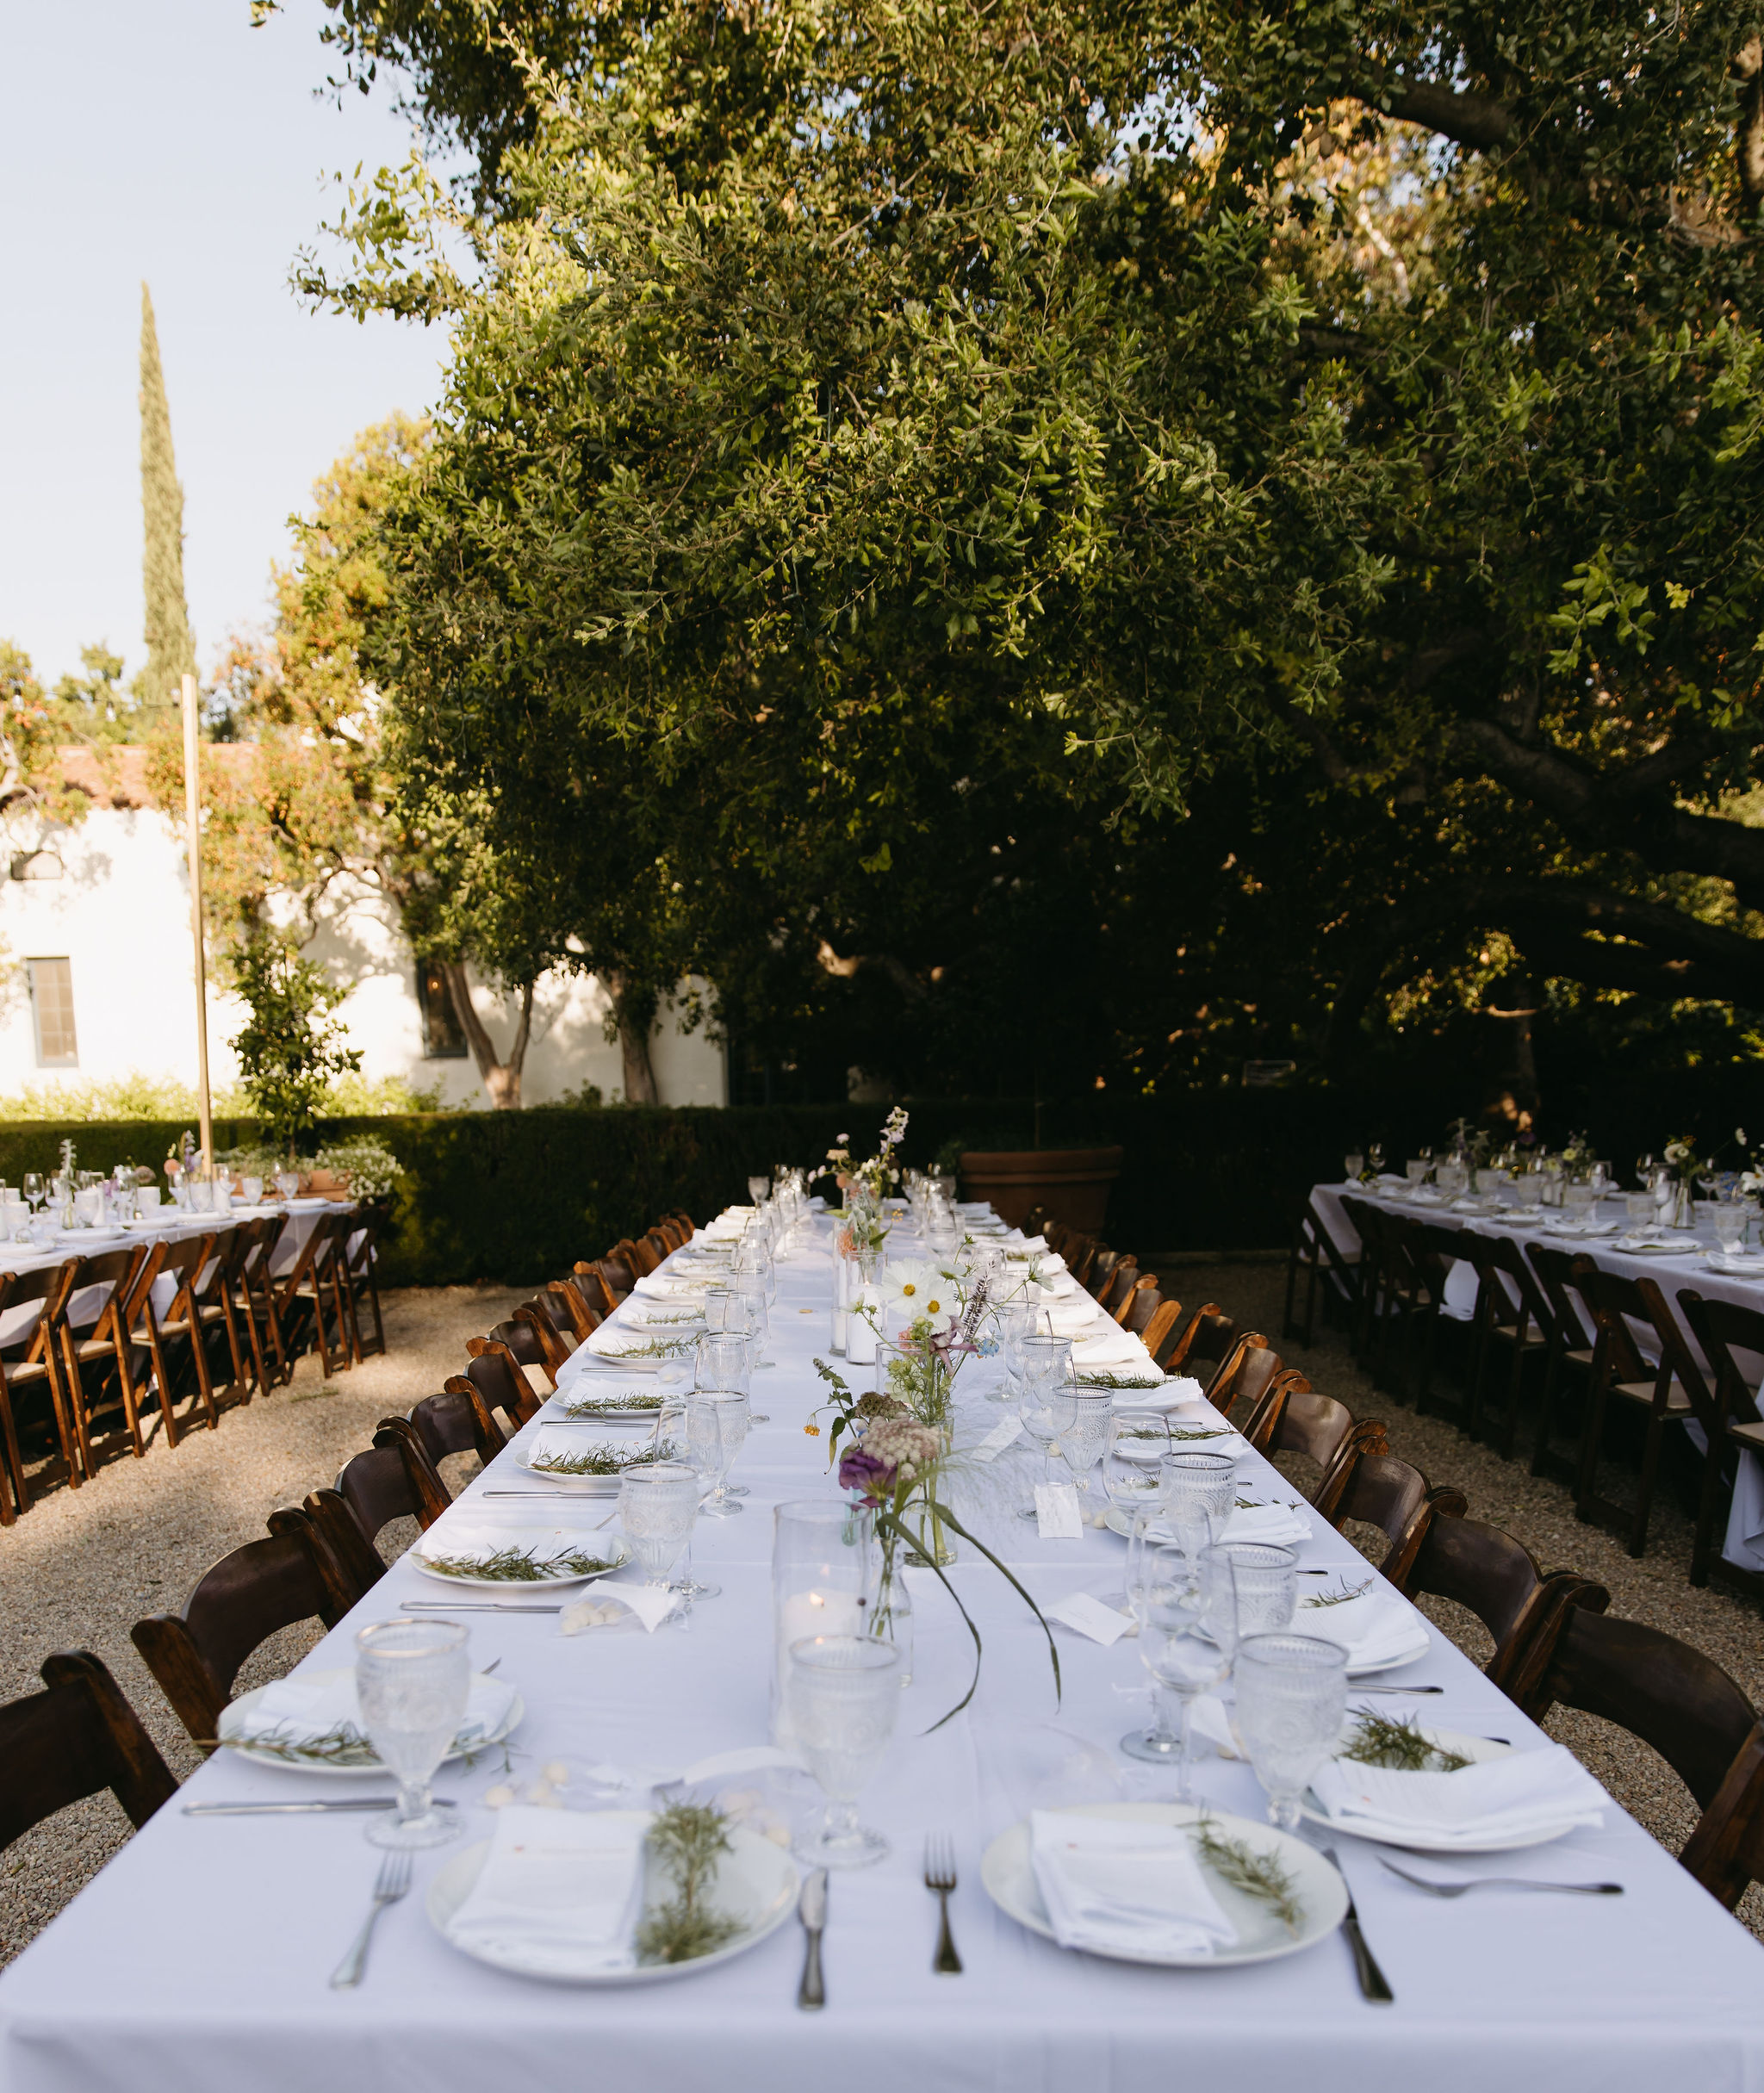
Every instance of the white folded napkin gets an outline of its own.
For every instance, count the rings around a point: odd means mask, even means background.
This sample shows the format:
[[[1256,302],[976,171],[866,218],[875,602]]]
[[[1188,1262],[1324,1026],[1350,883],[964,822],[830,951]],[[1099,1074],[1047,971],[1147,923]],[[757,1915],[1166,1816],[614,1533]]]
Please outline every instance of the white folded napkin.
[[[1301,1595],[1292,1623],[1293,1631],[1334,1642],[1345,1651],[1351,1671],[1390,1663],[1405,1655],[1419,1655],[1430,1645],[1427,1628],[1415,1610],[1394,1593],[1374,1588],[1355,1598],[1326,1605],[1315,1604],[1315,1595]]]
[[[1308,1513],[1281,1501],[1273,1501],[1233,1510],[1221,1538],[1226,1543],[1253,1543],[1287,1547],[1309,1539],[1312,1529]]]
[[[536,1972],[560,1976],[626,1970],[637,1966],[633,1935],[642,1907],[647,1814],[573,1811],[512,1804],[499,1812],[482,1871],[445,1928],[449,1939],[462,1948],[514,1960]]]
[[[632,1297],[621,1306],[616,1320],[622,1326],[661,1333],[676,1332],[681,1334],[694,1333],[705,1325],[703,1298],[662,1300]]]
[[[346,1724],[365,1738],[368,1730],[360,1709],[353,1671],[289,1677],[267,1686],[252,1706],[229,1716],[228,1733],[246,1740],[277,1735],[291,1742],[306,1742],[327,1736]],[[486,1737],[494,1733],[506,1717],[515,1696],[514,1688],[498,1677],[474,1674],[465,1712],[456,1735],[461,1741]]]
[[[565,1606],[560,1617],[560,1631],[568,1637],[593,1630],[638,1626],[649,1634],[674,1612],[680,1602],[677,1595],[669,1590],[645,1586],[603,1583],[597,1585],[590,1595]]]
[[[1472,1843],[1587,1826],[1598,1828],[1608,1798],[1599,1784],[1560,1745],[1482,1761],[1451,1773],[1405,1771],[1337,1759],[1326,1762],[1312,1781],[1312,1791],[1332,1822],[1363,1836],[1401,1838],[1425,1833],[1430,1841]]]
[[[1175,1827],[1083,1816],[1060,1811],[1034,1810],[1030,1814],[1032,1866],[1056,1937],[1063,1947],[1139,1955],[1207,1956],[1236,1941],[1236,1930],[1218,1905],[1183,1831]]]
[[[1082,1366],[1150,1365],[1150,1357],[1140,1338],[1108,1322],[1093,1334],[1078,1335],[1073,1338],[1073,1359]]]
[[[580,1348],[598,1357],[619,1360],[629,1365],[635,1358],[656,1364],[693,1357],[695,1332],[681,1329],[678,1343],[671,1351],[664,1352],[651,1349],[664,1343],[673,1343],[674,1333],[643,1330],[616,1318],[598,1326]]]
[[[622,1375],[605,1368],[594,1371],[587,1363],[594,1357],[579,1350],[566,1364],[559,1377],[558,1394],[567,1397],[568,1405],[611,1402],[639,1396],[650,1405],[660,1401],[670,1375],[641,1377]]]
[[[1104,1337],[1115,1326],[1088,1297],[1068,1303],[1061,1301],[1043,1302],[1037,1307],[1037,1329],[1051,1329],[1053,1335],[1076,1338],[1092,1332]]]
[[[635,1282],[634,1293],[649,1299],[702,1304],[708,1280],[676,1277],[658,1272],[639,1276]]]
[[[1163,1413],[1181,1403],[1197,1402],[1202,1400],[1202,1383],[1186,1376],[1165,1380],[1160,1376],[1157,1385],[1142,1389],[1120,1390],[1115,1392],[1113,1407],[1118,1410],[1142,1410]]]

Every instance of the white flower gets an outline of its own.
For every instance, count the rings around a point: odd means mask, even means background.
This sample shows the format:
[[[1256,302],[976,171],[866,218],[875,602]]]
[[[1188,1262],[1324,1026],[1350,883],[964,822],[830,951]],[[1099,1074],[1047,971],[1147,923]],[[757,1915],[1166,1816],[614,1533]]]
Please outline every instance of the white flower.
[[[889,1263],[879,1280],[885,1301],[897,1307],[910,1320],[923,1315],[935,1316],[955,1313],[960,1300],[953,1275],[933,1261],[908,1259]]]

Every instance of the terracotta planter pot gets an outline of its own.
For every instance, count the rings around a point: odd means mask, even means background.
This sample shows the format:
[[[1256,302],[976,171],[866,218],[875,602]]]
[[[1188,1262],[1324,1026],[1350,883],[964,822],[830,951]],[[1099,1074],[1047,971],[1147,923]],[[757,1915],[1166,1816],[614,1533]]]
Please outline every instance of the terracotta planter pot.
[[[303,1177],[301,1189],[303,1194],[340,1200],[348,1197],[348,1177],[335,1175],[328,1171],[315,1171]]]
[[[1118,1175],[1125,1150],[1119,1146],[1105,1148],[963,1153],[960,1174],[965,1199],[988,1201],[1009,1225],[1018,1226],[1038,1204],[1071,1227],[1095,1234],[1103,1225],[1110,1188]]]

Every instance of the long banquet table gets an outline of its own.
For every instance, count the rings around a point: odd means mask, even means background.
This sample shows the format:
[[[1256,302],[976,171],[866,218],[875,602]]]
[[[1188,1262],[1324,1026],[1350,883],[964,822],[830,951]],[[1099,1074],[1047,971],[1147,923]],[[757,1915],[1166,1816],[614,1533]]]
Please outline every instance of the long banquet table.
[[[796,2009],[803,1939],[793,1921],[746,1955],[674,1983],[582,1990],[500,1975],[450,1948],[425,1916],[425,1885],[458,1845],[417,1857],[414,1892],[382,1917],[363,1988],[338,1993],[326,1982],[363,1913],[379,1858],[351,1817],[191,1818],[168,1804],[0,1978],[0,2088],[6,2093],[547,2093],[577,2085],[699,2093],[739,2088],[917,2093],[1167,2093],[1174,2086],[1325,2090],[1406,2084],[1445,2093],[1534,2088],[1551,2093],[1764,2093],[1764,1950],[1614,1804],[1603,1824],[1537,1849],[1438,1864],[1442,1871],[1620,1880],[1624,1897],[1582,1900],[1498,1891],[1438,1904],[1387,1875],[1368,1843],[1335,1841],[1369,1939],[1396,1993],[1389,2007],[1363,2002],[1339,1935],[1280,1961],[1212,1971],[1132,1967],[1064,1952],[995,1911],[979,1883],[984,1845],[1020,1814],[1051,1747],[1116,1768],[1127,1796],[1162,1792],[1160,1775],[1131,1770],[1115,1746],[1145,1716],[1137,1645],[1058,1635],[1065,1688],[1059,1704],[1034,1619],[986,1564],[966,1559],[951,1571],[986,1641],[980,1691],[966,1712],[931,1731],[966,1684],[972,1647],[952,1605],[919,1573],[916,1663],[891,1759],[863,1797],[862,1814],[894,1841],[881,1866],[831,1879],[825,2013]],[[828,1223],[817,1221],[780,1268],[770,1370],[755,1376],[756,1425],[734,1474],[751,1489],[742,1517],[699,1522],[694,1568],[723,1587],[680,1629],[562,1637],[555,1617],[469,1613],[475,1662],[495,1660],[525,1699],[516,1778],[552,1761],[668,1767],[766,1740],[771,1644],[768,1568],[774,1502],[831,1492],[824,1438],[805,1435],[830,1334]],[[1123,1543],[1104,1531],[1045,1543],[1002,1500],[1025,1491],[1032,1471],[1015,1452],[990,1467],[969,1507],[1040,1601],[1118,1581]],[[1442,1685],[1425,1719],[1533,1747],[1542,1736],[1438,1634],[1426,1655],[1384,1680]],[[192,1777],[185,1798],[267,1799],[367,1790],[245,1765],[222,1754]],[[936,1907],[920,1879],[924,1838],[953,1834],[960,1874],[952,1912],[965,1975],[932,1974]],[[348,1664],[356,1629],[438,1588],[404,1561],[306,1661],[316,1668]],[[1246,1767],[1205,1755],[1198,1786],[1216,1807],[1260,1817],[1263,1797]],[[486,1766],[439,1776],[468,1817],[467,1838],[487,1835],[483,1795],[506,1774]],[[962,1397],[961,1438],[977,1442],[1002,1414],[981,1399],[991,1365],[977,1362]],[[1315,1521],[1304,1565],[1365,1571],[1345,1539]],[[509,1483],[512,1449],[463,1498]],[[1241,1472],[1251,1486],[1277,1480],[1254,1456]]]
[[[1702,1295],[1764,1312],[1764,1280],[1714,1270],[1707,1261],[1719,1248],[1706,1217],[1684,1238],[1682,1250],[1669,1255],[1637,1255],[1618,1247],[1623,1194],[1610,1194],[1595,1211],[1596,1225],[1614,1233],[1550,1233],[1549,1216],[1468,1201],[1419,1200],[1404,1182],[1385,1175],[1370,1185],[1356,1182],[1312,1187],[1311,1202],[1338,1248],[1357,1253],[1360,1239],[1341,1203],[1344,1196],[1366,1199],[1384,1212],[1457,1229],[1568,1249],[1625,1278],[1648,1277],[1657,1283],[1694,1358],[1702,1361],[1701,1348],[1679,1307],[1678,1294],[1688,1287]],[[1750,1572],[1764,1572],[1764,1462],[1742,1448],[1723,1546],[1724,1557]],[[1473,1264],[1468,1258],[1454,1260],[1448,1271],[1442,1312],[1457,1320],[1469,1319],[1474,1309],[1478,1282]],[[1635,1332],[1645,1357],[1657,1362],[1658,1348],[1648,1332]],[[1703,1445],[1703,1425],[1690,1419],[1685,1427]],[[1764,1376],[1764,1357],[1745,1370]]]

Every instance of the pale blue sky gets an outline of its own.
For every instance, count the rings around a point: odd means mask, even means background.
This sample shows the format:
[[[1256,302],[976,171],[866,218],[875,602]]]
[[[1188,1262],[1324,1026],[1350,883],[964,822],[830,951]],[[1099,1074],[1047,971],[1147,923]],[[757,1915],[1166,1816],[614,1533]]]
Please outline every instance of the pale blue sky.
[[[418,413],[436,399],[445,341],[438,331],[309,313],[287,288],[291,258],[336,207],[329,176],[403,158],[410,141],[383,81],[370,97],[314,98],[326,71],[319,0],[289,0],[283,14],[253,31],[245,0],[0,0],[0,76],[9,83],[0,135],[6,204],[0,284],[0,634],[25,647],[47,680],[77,666],[80,644],[106,639],[135,670],[143,658],[137,387],[140,280],[152,289],[185,507],[186,593],[205,670],[229,630],[264,621],[270,562],[287,556],[286,519],[355,431],[398,408]]]

